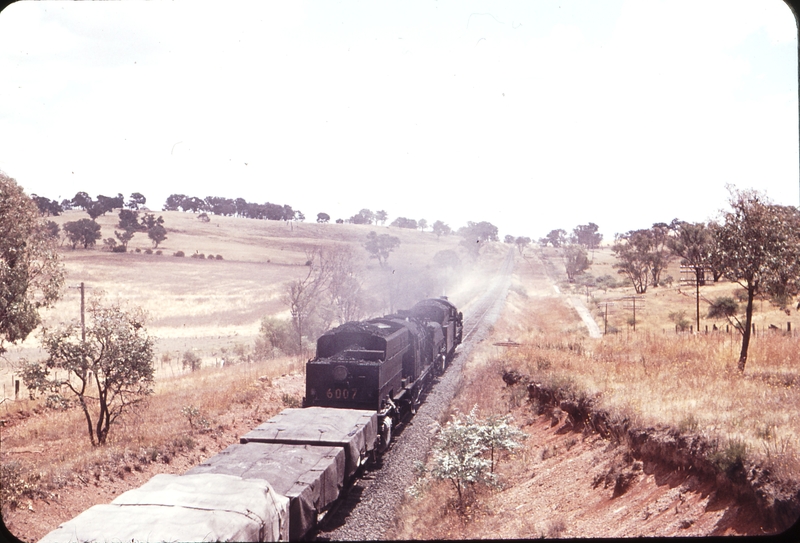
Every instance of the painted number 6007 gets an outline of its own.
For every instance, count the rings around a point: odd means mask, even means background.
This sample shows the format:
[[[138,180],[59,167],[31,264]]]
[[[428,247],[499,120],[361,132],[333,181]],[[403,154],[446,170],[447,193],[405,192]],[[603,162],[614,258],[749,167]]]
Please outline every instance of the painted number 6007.
[[[333,389],[329,388],[326,393],[327,399],[344,399],[346,400],[351,399],[355,399],[357,394],[357,389],[353,388],[354,389],[337,388]]]

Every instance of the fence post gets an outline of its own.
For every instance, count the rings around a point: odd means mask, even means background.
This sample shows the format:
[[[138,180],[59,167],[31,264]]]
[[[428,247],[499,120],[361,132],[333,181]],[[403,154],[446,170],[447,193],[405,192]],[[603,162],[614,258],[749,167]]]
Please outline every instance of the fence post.
[[[14,383],[15,383],[15,401],[18,400],[20,386],[20,382],[17,378]]]

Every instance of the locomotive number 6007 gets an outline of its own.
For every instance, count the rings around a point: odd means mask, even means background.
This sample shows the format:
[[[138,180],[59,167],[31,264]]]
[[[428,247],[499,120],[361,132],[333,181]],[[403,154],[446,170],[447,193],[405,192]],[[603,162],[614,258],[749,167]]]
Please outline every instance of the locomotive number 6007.
[[[328,388],[326,393],[327,399],[342,399],[346,400],[351,399],[355,399],[357,395],[357,388],[348,389],[346,388]]]

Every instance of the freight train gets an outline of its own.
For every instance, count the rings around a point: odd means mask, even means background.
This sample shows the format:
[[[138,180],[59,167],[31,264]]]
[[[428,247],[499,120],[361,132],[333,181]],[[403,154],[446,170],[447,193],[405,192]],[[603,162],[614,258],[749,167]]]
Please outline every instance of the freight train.
[[[444,297],[423,300],[408,310],[365,321],[346,323],[318,337],[316,356],[306,364],[306,390],[302,408],[288,408],[240,438],[238,442],[181,475],[158,474],[138,488],[125,492],[108,504],[95,505],[46,535],[39,543],[82,541],[249,541],[300,540],[311,534],[320,519],[338,499],[343,488],[353,480],[360,467],[387,449],[397,424],[414,414],[434,377],[445,371],[463,337],[462,313]]]

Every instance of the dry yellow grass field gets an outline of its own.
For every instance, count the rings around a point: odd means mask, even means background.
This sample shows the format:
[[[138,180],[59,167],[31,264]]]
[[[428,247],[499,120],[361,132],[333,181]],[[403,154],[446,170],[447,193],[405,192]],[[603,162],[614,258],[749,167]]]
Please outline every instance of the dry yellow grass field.
[[[627,419],[635,428],[671,427],[685,435],[696,435],[719,444],[720,460],[728,454],[743,454],[746,461],[765,467],[778,479],[796,483],[800,478],[800,426],[800,340],[796,335],[759,333],[751,345],[748,367],[743,376],[736,369],[741,338],[738,333],[676,334],[667,314],[695,303],[678,291],[680,284],[649,291],[643,297],[644,311],[637,315],[637,332],[617,315],[618,333],[593,340],[565,296],[587,300],[585,289],[568,285],[556,250],[527,249],[525,259],[518,259],[513,282],[503,314],[494,327],[492,336],[474,351],[465,366],[463,386],[453,405],[453,413],[466,413],[476,405],[483,416],[512,413],[518,424],[541,435],[538,420],[530,409],[524,387],[504,387],[502,370],[514,369],[540,382],[594,400],[596,408],[608,411],[617,420]],[[460,517],[449,504],[455,499],[449,482],[428,483],[422,498],[407,497],[392,537],[417,538],[416,525],[435,526],[429,537],[449,539],[480,538],[492,533],[497,537],[616,537],[623,533],[650,535],[671,533],[668,526],[647,526],[639,519],[621,521],[617,527],[610,526],[608,517],[594,518],[591,510],[573,506],[575,501],[595,502],[589,484],[577,495],[570,493],[577,475],[565,469],[562,491],[555,488],[544,503],[554,509],[533,517],[516,517],[514,511],[536,510],[543,480],[534,475],[560,469],[546,461],[547,455],[564,454],[577,442],[566,433],[554,446],[529,439],[524,446],[499,464],[503,490],[477,489],[476,502]],[[590,289],[588,301],[602,330],[603,302],[630,295],[631,288]],[[596,250],[594,264],[588,272],[594,275],[615,274],[609,249]],[[759,323],[777,322],[787,314],[764,303]],[[697,523],[691,535],[708,535],[721,527],[711,518]],[[735,291],[735,285],[723,283],[701,289],[707,297]],[[608,505],[615,512],[638,506],[635,501]],[[706,323],[724,329],[724,322],[701,319],[701,331]],[[578,466],[582,460],[577,455],[568,458]],[[541,266],[543,256],[552,266]],[[519,343],[514,348],[497,344]],[[566,527],[561,518],[572,518]],[[589,443],[584,435],[577,443]],[[661,493],[650,499],[666,499]]]
[[[157,370],[172,376],[183,371],[179,361],[183,351],[192,350],[208,365],[219,364],[228,354],[253,344],[263,317],[289,318],[288,309],[281,299],[286,282],[304,277],[307,272],[307,252],[319,247],[350,247],[359,259],[366,290],[372,294],[367,315],[376,315],[407,306],[426,295],[439,295],[457,287],[460,278],[455,273],[436,269],[432,261],[436,252],[457,248],[460,239],[455,236],[437,238],[433,233],[371,225],[293,223],[215,216],[207,223],[200,221],[195,214],[179,212],[155,212],[164,217],[169,236],[159,247],[161,255],[143,253],[152,246],[145,233],[135,234],[126,254],[101,251],[102,241],[92,250],[71,249],[66,241],[61,251],[67,272],[67,285],[62,298],[54,308],[43,313],[45,326],[80,319],[80,295],[77,286],[84,281],[87,298],[102,292],[107,299],[143,308],[149,314],[148,331],[157,338],[156,349],[157,359],[170,362],[158,366]],[[396,236],[402,241],[400,247],[391,255],[384,270],[361,246],[371,230]],[[39,356],[38,336],[35,332],[23,344],[9,348],[8,362]],[[99,218],[103,239],[113,237],[118,215],[111,213]],[[13,395],[13,380],[7,366],[0,369],[0,381],[6,385],[5,396]],[[83,211],[70,211],[54,219],[61,224],[87,217]],[[194,254],[221,255],[223,260],[190,257]],[[180,250],[186,257],[172,256]]]

